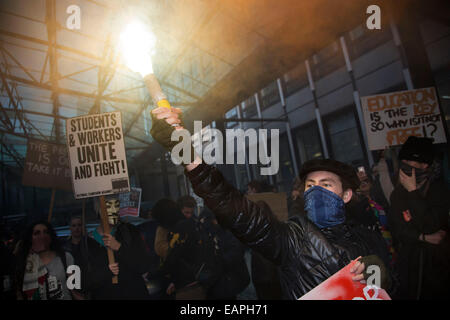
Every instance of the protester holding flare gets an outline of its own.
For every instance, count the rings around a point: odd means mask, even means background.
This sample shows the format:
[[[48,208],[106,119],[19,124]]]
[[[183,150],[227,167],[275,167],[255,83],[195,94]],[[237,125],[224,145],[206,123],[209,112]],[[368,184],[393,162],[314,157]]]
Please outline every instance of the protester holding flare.
[[[190,180],[197,195],[203,198],[206,204],[214,213],[220,225],[231,230],[239,240],[260,253],[266,258],[279,266],[284,299],[297,299],[309,291],[361,255],[371,255],[370,258],[364,257],[353,269],[355,281],[362,280],[365,263],[379,265],[384,278],[388,279],[383,262],[374,253],[386,257],[387,251],[383,239],[367,231],[351,229],[345,225],[345,204],[351,200],[353,191],[358,187],[359,181],[353,169],[345,164],[332,160],[312,160],[304,165],[300,175],[305,187],[305,208],[308,213],[307,217],[297,215],[287,222],[278,221],[271,212],[249,200],[237,190],[225,181],[221,173],[215,167],[203,164],[198,157],[186,166],[186,175]],[[177,109],[159,108],[152,111],[152,124],[151,135],[170,152],[176,142],[170,140],[175,124],[182,125],[179,117],[181,112]],[[384,281],[383,286],[387,288],[388,284]]]
[[[324,234],[319,228],[333,227],[337,224],[321,224],[330,219],[335,219],[327,212],[327,208],[340,209],[335,213],[339,216],[338,223],[342,223],[341,218],[346,216],[341,209],[352,197],[352,186],[345,165],[331,160],[320,163],[315,163],[310,166],[311,171],[304,171],[303,179],[309,179],[311,173],[331,173],[335,175],[335,190],[326,190],[319,180],[315,181],[315,185],[304,189],[317,200],[324,193],[338,206],[322,203],[317,206],[317,202],[309,209],[308,216],[312,221],[305,217],[296,216],[296,221],[279,222],[272,213],[250,201],[229,184],[225,180],[218,170],[201,162],[200,157],[195,158],[194,148],[190,145],[190,160],[186,167],[186,174],[190,180],[197,195],[203,198],[206,204],[213,212],[221,225],[231,230],[238,239],[281,267],[281,282],[284,298],[297,299],[359,256],[371,254],[369,241],[365,242],[363,236],[352,232],[345,228],[339,230],[338,239],[333,231]],[[128,61],[128,67],[142,75],[153,100],[158,107],[152,111],[152,126],[151,133],[154,139],[170,152],[179,141],[172,141],[171,136],[174,130],[182,130],[181,110],[170,106],[161,90],[151,67],[150,51],[145,39],[150,38],[141,34],[141,38],[129,45],[136,46],[127,57],[134,56],[133,60],[142,62],[142,66]],[[355,265],[352,272],[356,272],[353,280],[363,280],[364,260]],[[381,268],[383,263],[375,258]],[[137,48],[143,41],[145,45]],[[183,160],[189,157],[183,154]],[[343,242],[339,237],[344,237]]]

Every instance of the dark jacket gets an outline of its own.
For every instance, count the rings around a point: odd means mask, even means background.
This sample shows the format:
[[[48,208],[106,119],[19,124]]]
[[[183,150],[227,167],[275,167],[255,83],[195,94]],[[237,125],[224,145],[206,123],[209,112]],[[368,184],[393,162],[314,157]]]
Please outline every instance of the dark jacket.
[[[202,164],[193,170],[186,173],[192,183],[195,193],[204,199],[205,203],[215,214],[218,221],[222,226],[230,229],[237,238],[262,255],[279,266],[280,280],[284,298],[296,300],[338,271],[359,256],[375,254],[383,250],[384,243],[382,238],[375,241],[365,236],[371,232],[366,230],[360,232],[343,224],[332,228],[320,230],[304,216],[296,215],[286,222],[281,222],[269,211],[263,206],[259,206],[248,199],[237,190],[225,181],[221,173],[215,167]],[[373,235],[374,239],[378,236]]]
[[[107,249],[96,242],[95,247],[90,250],[90,257],[91,267],[89,276],[90,290],[92,293],[92,299],[96,300],[127,299],[148,299],[149,295],[142,275],[150,269],[150,264],[141,235],[137,228],[130,224],[119,222],[114,238],[122,244],[118,251],[114,251],[115,261],[119,266],[118,284],[112,284],[112,279],[113,275],[108,266]]]
[[[222,228],[218,225],[211,225],[219,239],[219,244],[221,255],[220,261],[223,266],[223,271],[219,278],[208,291],[208,299],[214,300],[225,299],[235,299],[237,294],[243,291],[247,287],[250,282],[250,277],[244,257],[245,251],[244,247],[233,235],[230,231]]]
[[[70,253],[73,256],[75,265],[79,266],[81,271],[81,292],[87,295],[87,288],[89,287],[88,278],[87,276],[91,267],[89,262],[90,250],[96,248],[97,244],[95,240],[88,236],[82,236],[80,243],[76,245],[72,243],[72,237],[70,237],[63,243],[63,247],[65,251]]]
[[[432,183],[425,195],[419,189],[409,193],[402,185],[398,185],[391,194],[391,208],[388,218],[395,246],[398,253],[398,258],[401,287],[401,297],[410,299],[421,298],[437,298],[443,294],[449,296],[450,260],[449,236],[439,245],[435,245],[419,240],[419,234],[431,234],[441,230],[448,231],[448,215],[450,207],[450,194],[444,183],[439,180]]]
[[[219,278],[223,267],[220,263],[220,250],[216,245],[218,240],[209,232],[203,226],[201,222],[194,218],[180,220],[173,228],[169,229],[168,239],[169,243],[169,251],[163,265],[163,270],[171,277],[176,288],[180,289],[195,282],[197,282],[206,288],[211,287]]]

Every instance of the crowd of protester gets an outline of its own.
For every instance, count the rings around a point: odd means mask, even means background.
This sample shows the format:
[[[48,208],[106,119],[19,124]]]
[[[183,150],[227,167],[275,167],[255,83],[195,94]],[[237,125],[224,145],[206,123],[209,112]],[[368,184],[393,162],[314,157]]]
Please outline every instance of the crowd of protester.
[[[122,299],[175,300],[234,300],[251,287],[255,289],[253,299],[266,300],[297,299],[359,256],[363,257],[357,267],[361,273],[361,265],[378,264],[382,269],[382,287],[395,299],[449,299],[450,261],[449,222],[450,198],[448,181],[448,164],[434,155],[432,141],[425,138],[410,137],[397,155],[389,150],[381,153],[374,168],[355,168],[332,159],[315,159],[304,163],[288,197],[288,221],[278,221],[268,205],[262,201],[255,203],[248,200],[245,195],[226,183],[219,171],[213,167],[202,164],[186,173],[198,195],[205,200],[206,207],[200,212],[194,198],[186,195],[177,200],[161,199],[150,210],[140,213],[145,222],[135,225],[120,220],[117,200],[107,200],[108,221],[112,232],[105,234],[101,224],[90,233],[85,230],[81,216],[71,216],[69,223],[71,235],[67,238],[58,238],[52,225],[45,221],[34,222],[18,237],[13,237],[2,224],[0,248],[1,298],[25,300],[79,299],[96,300]],[[78,265],[81,271],[81,287],[68,288],[66,270],[69,265]],[[246,193],[276,192],[276,188],[262,181],[250,181]],[[113,252],[115,263],[108,263],[108,249]]]

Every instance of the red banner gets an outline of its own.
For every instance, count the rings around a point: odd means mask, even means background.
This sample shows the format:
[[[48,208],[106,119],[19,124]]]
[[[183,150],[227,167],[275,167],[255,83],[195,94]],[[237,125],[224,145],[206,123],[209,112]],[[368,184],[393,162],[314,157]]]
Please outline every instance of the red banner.
[[[363,284],[358,281],[353,281],[352,278],[355,274],[349,271],[356,262],[354,259],[352,262],[316,287],[312,290],[300,298],[299,300],[392,300],[385,290],[374,286]]]

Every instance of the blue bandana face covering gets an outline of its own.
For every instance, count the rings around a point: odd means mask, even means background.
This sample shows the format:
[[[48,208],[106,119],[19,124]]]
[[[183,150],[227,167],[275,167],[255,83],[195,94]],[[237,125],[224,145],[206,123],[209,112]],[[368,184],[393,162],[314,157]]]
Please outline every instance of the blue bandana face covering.
[[[305,207],[304,207],[308,217],[317,227],[324,228],[334,226],[343,223],[345,220],[345,203],[338,195],[326,189],[319,186],[315,186],[310,188],[304,193]]]

